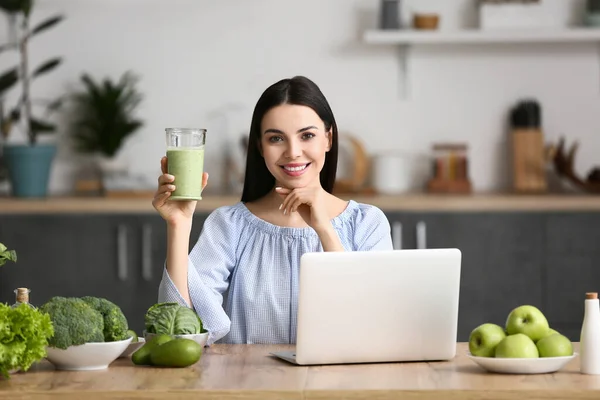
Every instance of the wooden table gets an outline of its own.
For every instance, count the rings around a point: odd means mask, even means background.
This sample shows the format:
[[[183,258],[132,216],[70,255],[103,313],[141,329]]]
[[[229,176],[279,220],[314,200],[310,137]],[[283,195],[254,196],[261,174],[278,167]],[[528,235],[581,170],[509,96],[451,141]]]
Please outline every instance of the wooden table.
[[[464,355],[468,345],[459,342],[457,357],[450,362],[431,362],[320,366],[308,367],[295,366],[270,356],[268,352],[288,348],[289,346],[243,345],[215,345],[205,351],[200,362],[192,367],[183,369],[165,369],[134,366],[129,359],[118,359],[107,370],[83,372],[57,371],[45,360],[28,372],[12,375],[11,380],[0,380],[0,399],[80,399],[84,400],[107,399],[258,399],[262,400],[279,399],[444,399],[448,400],[459,399],[600,399],[600,377],[579,374],[579,358],[575,359],[562,370],[553,374],[529,375],[506,375],[486,373]]]

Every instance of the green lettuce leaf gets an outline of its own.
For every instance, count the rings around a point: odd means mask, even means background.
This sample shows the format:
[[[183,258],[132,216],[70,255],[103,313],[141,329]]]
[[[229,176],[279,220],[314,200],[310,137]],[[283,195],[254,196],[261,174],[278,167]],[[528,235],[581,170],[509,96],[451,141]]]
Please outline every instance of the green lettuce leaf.
[[[0,303],[0,375],[10,378],[8,372],[13,369],[28,370],[32,364],[46,357],[46,348],[49,338],[53,336],[54,330],[49,315],[31,307],[25,303],[13,308],[5,304]]]
[[[158,303],[149,308],[145,316],[145,324],[146,332],[158,334],[167,334],[171,335],[178,334],[197,334],[203,332],[202,322],[197,314],[190,308],[182,306],[177,303]]]

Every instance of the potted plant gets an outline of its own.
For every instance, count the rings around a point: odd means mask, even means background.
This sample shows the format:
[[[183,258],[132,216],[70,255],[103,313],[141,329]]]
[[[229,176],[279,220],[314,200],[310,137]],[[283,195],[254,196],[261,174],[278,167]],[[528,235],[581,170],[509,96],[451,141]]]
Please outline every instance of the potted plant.
[[[81,153],[92,155],[96,157],[96,163],[104,180],[112,174],[124,172],[125,167],[116,161],[116,156],[127,138],[143,127],[143,122],[132,115],[142,100],[142,96],[136,88],[138,77],[128,70],[116,82],[107,76],[99,83],[86,73],[80,77],[84,89],[75,93],[73,97],[75,107],[74,120],[71,136],[75,150]]]
[[[0,8],[15,25],[14,40],[0,47],[0,51],[7,50],[16,50],[19,57],[19,64],[0,75],[0,128],[4,142],[3,157],[7,167],[13,193],[16,197],[46,197],[50,167],[56,153],[56,145],[52,143],[39,144],[39,135],[55,132],[55,126],[49,122],[34,116],[33,106],[43,105],[47,113],[57,109],[60,105],[60,100],[31,99],[31,84],[33,80],[47,74],[61,64],[62,60],[59,56],[41,63],[34,69],[30,70],[28,48],[29,41],[37,35],[60,23],[63,19],[62,15],[52,16],[30,28],[30,17],[34,4],[34,0],[0,0]],[[4,94],[18,82],[21,88],[16,105],[9,110],[5,105],[6,101]],[[8,143],[7,139],[16,126],[26,137],[26,144]]]

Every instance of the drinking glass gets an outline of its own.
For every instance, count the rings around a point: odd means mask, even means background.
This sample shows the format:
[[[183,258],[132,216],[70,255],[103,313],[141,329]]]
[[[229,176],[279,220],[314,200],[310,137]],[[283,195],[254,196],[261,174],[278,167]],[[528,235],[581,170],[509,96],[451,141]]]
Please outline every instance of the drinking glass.
[[[202,184],[202,178],[204,167],[204,152],[206,133],[206,129],[196,128],[165,128],[167,144],[168,173],[175,177],[173,184],[177,187],[170,196],[170,200],[201,200]]]

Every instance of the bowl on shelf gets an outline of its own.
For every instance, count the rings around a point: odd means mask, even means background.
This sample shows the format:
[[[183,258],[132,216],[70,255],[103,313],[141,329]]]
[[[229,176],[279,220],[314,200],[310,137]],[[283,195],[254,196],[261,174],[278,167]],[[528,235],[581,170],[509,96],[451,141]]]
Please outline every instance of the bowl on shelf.
[[[484,369],[489,372],[509,374],[540,374],[557,372],[565,366],[579,354],[575,352],[572,356],[556,357],[522,358],[506,358],[484,357],[473,356],[470,352],[467,352],[467,357]]]
[[[133,338],[130,337],[124,340],[111,342],[99,342],[87,343],[75,346],[71,346],[66,349],[60,349],[53,347],[46,347],[47,353],[46,359],[54,365],[56,369],[63,370],[73,370],[77,371],[96,370],[106,369],[114,361],[127,349]]]
[[[437,30],[439,25],[440,18],[441,17],[437,14],[416,13],[413,17],[413,24],[415,29],[420,30]]]
[[[204,333],[194,334],[181,334],[169,335],[175,338],[184,338],[193,340],[203,347],[206,345],[208,338],[208,332],[202,332]],[[143,335],[146,341],[149,341],[152,337],[157,336],[155,335],[157,334],[145,332],[144,330]]]

